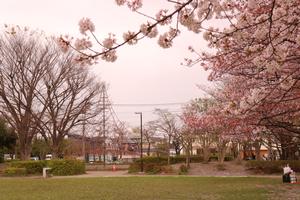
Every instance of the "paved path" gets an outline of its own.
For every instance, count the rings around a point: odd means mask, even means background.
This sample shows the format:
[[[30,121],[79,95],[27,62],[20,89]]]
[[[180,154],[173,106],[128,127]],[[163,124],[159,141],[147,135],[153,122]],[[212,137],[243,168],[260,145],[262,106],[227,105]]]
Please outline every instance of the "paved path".
[[[119,177],[134,176],[130,174],[128,174],[127,170],[119,170],[117,171],[86,171],[86,174],[70,176],[55,176],[51,178],[80,178],[97,177]]]
[[[165,174],[167,175],[161,174],[156,175],[136,174],[130,174],[126,171],[128,170],[120,170],[116,171],[87,171],[86,174],[70,176],[53,176],[52,178],[56,179],[65,178],[82,178],[101,177],[131,177],[136,176],[155,177],[171,176],[178,177],[183,177],[183,175],[171,174]],[[271,178],[281,178],[281,176],[277,175],[231,175],[227,176],[213,175],[206,175],[208,176],[202,175],[187,175],[185,176],[192,177],[252,177]]]

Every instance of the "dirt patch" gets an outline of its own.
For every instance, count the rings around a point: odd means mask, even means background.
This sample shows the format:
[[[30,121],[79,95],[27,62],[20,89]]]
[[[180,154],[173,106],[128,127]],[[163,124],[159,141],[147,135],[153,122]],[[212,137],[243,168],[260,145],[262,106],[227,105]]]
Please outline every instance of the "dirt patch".
[[[0,166],[0,174],[1,176],[4,172],[4,170],[6,166],[4,163],[1,163]]]
[[[300,184],[282,184],[282,185],[274,187],[272,187],[268,190],[270,191],[269,198],[271,200],[283,200],[281,199],[288,200],[300,200]]]
[[[208,176],[249,176],[254,174],[250,171],[246,169],[244,161],[243,163],[238,164],[234,161],[229,161],[231,162],[224,162],[224,166],[220,167],[218,162],[210,162],[206,164],[202,163],[191,163],[191,167],[189,170],[188,175]],[[179,168],[180,164],[179,165],[175,165],[173,166],[176,171]]]

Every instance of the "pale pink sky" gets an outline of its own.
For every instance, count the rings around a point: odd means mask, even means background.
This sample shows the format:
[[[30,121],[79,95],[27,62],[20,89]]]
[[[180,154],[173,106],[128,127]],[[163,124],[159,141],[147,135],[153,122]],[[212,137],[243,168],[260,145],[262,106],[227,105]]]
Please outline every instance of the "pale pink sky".
[[[90,67],[93,72],[98,75],[100,79],[106,81],[109,85],[109,94],[113,103],[120,104],[143,104],[185,102],[204,94],[196,86],[196,84],[208,84],[207,78],[208,74],[199,65],[189,68],[180,65],[184,58],[190,56],[190,52],[186,48],[191,44],[199,50],[207,48],[202,36],[187,32],[183,27],[181,36],[174,41],[173,48],[167,49],[163,49],[158,46],[156,39],[145,39],[140,41],[138,45],[132,46],[126,46],[118,50],[118,58],[116,62],[112,63],[107,63],[102,61],[96,66]],[[90,17],[96,26],[96,33],[100,40],[106,37],[109,32],[115,33],[118,37],[122,37],[123,32],[138,30],[141,23],[147,21],[148,19],[130,11],[125,7],[118,7],[113,0],[87,0],[83,1],[75,0],[28,0],[24,1],[16,0],[0,0],[1,24],[16,24],[42,30],[49,34],[68,34],[74,36],[78,36],[78,21],[83,17]],[[139,124],[139,117],[133,113],[137,111],[143,111],[145,121],[153,119],[152,110],[156,107],[114,107],[120,119],[128,122],[133,125]],[[153,16],[160,7],[172,9],[171,4],[161,0],[144,0],[144,7],[142,11]],[[160,107],[162,108],[168,108],[176,114],[180,109],[180,105]]]

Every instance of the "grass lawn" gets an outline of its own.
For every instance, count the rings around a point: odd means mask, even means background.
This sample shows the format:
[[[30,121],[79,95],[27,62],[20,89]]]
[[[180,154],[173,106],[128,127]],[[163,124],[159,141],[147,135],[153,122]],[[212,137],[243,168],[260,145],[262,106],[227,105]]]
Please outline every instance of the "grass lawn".
[[[288,191],[290,186],[292,190],[300,190],[300,185],[283,185],[280,179],[268,178],[250,178],[194,177],[104,177],[102,178],[63,178],[59,179],[51,178],[47,180],[30,178],[0,178],[0,199],[3,200],[58,200],[62,199],[67,200],[127,200],[158,200],[162,199],[175,200],[192,200],[231,199],[236,200],[240,199],[247,200],[252,200],[267,199],[275,197],[279,198],[278,194]]]

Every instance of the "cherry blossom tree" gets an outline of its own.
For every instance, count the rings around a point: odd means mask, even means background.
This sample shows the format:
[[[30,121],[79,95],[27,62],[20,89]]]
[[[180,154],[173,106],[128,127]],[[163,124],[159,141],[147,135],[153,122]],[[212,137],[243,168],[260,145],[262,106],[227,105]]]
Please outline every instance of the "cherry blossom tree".
[[[146,37],[157,38],[158,44],[163,48],[171,48],[175,38],[179,36],[181,31],[187,30],[201,35],[208,42],[208,46],[212,51],[207,52],[197,51],[198,47],[188,46],[191,53],[196,55],[197,59],[185,59],[185,64],[189,66],[199,64],[211,72],[209,80],[220,82],[225,85],[218,98],[224,101],[221,109],[228,119],[232,119],[235,128],[231,131],[237,137],[244,137],[242,133],[253,134],[254,127],[272,129],[269,133],[282,132],[282,134],[292,138],[300,136],[300,125],[299,121],[300,109],[300,71],[299,67],[300,43],[299,25],[300,21],[300,0],[247,0],[243,1],[237,0],[188,0],[166,1],[173,5],[173,9],[160,9],[155,16],[149,16],[142,12],[143,4],[141,0],[116,0],[116,4],[120,6],[126,6],[135,13],[145,16],[149,20],[134,31],[128,31],[123,34],[123,41],[118,42],[114,34],[110,34],[102,40],[97,37],[95,33],[96,29],[92,21],[84,17],[79,23],[80,32],[83,37],[75,40],[69,37],[61,37],[57,39],[63,51],[72,48],[79,52],[76,60],[84,64],[93,64],[100,58],[111,63],[117,59],[116,53],[118,48],[126,44],[133,45]],[[224,28],[213,25],[215,20],[229,25]],[[169,26],[169,30],[165,32],[158,31],[164,26]],[[243,130],[238,133],[238,129]]]
[[[220,2],[216,0],[211,1],[203,0],[180,0],[176,1],[170,0],[166,0],[173,6],[172,10],[164,9],[158,10],[154,17],[141,12],[143,5],[142,0],[116,0],[116,5],[123,6],[127,5],[130,10],[145,17],[148,20],[136,30],[123,33],[123,41],[118,42],[116,39],[115,34],[110,33],[105,39],[99,39],[95,33],[96,29],[94,23],[88,18],[82,18],[79,22],[79,30],[83,37],[78,39],[74,39],[69,36],[62,36],[56,39],[57,41],[63,51],[67,51],[71,47],[79,52],[77,59],[76,60],[84,64],[93,64],[99,58],[109,62],[113,62],[117,59],[116,50],[120,47],[126,44],[130,45],[134,45],[140,40],[146,37],[150,38],[154,38],[158,37],[157,41],[160,47],[164,48],[168,48],[172,47],[173,41],[180,33],[180,29],[185,28],[195,33],[199,33],[204,30],[209,29],[201,25],[205,21],[213,18],[216,13],[217,18],[226,18],[220,13],[233,10],[235,5],[231,6],[229,1]],[[158,27],[169,26],[168,31],[159,34]]]

